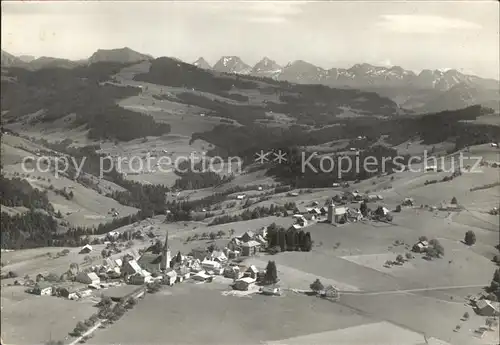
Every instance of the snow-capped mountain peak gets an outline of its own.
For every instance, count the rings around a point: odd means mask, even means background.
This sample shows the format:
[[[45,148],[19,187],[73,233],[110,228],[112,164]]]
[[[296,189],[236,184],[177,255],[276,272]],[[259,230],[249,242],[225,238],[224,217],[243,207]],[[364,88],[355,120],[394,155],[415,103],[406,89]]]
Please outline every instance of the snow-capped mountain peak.
[[[248,74],[251,72],[252,68],[241,60],[238,56],[224,56],[214,65],[213,69],[220,72],[230,73],[243,74]]]
[[[267,57],[265,57],[257,63],[253,68],[251,72],[252,74],[260,76],[269,77],[274,77],[278,75],[282,72],[283,68],[280,66],[273,60]]]

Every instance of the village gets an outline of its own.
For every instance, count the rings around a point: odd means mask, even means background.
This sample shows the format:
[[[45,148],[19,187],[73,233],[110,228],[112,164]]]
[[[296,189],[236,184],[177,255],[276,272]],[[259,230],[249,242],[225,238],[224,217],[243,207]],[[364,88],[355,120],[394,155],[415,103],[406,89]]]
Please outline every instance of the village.
[[[456,200],[436,206],[417,205],[413,198],[403,198],[398,206],[392,211],[383,202],[384,198],[380,195],[364,194],[356,190],[350,192],[336,193],[333,197],[298,203],[288,217],[293,221],[289,228],[271,224],[236,235],[230,233],[228,238],[222,230],[201,235],[201,239],[227,238],[222,248],[213,243],[206,247],[197,247],[186,253],[171,252],[168,229],[162,242],[159,234],[152,234],[150,223],[144,222],[130,235],[125,236],[117,231],[108,232],[100,241],[106,247],[101,251],[102,264],[95,264],[89,257],[97,253],[94,245],[88,244],[79,249],[78,255],[84,257],[82,268],[77,264],[71,264],[68,270],[59,277],[53,274],[37,274],[32,280],[29,276],[15,280],[14,285],[25,285],[27,293],[43,296],[43,298],[60,298],[77,301],[93,301],[100,309],[98,321],[101,326],[116,317],[115,313],[103,316],[102,303],[110,298],[119,306],[132,306],[147,293],[156,293],[160,290],[180,284],[215,284],[228,287],[222,294],[226,296],[248,297],[252,295],[284,296],[288,293],[297,293],[321,297],[334,301],[342,300],[342,293],[352,294],[353,292],[317,279],[311,279],[309,289],[302,289],[280,284],[283,277],[279,276],[273,256],[280,252],[293,251],[309,252],[314,244],[316,223],[338,228],[349,227],[354,224],[385,223],[389,224],[405,209],[422,210],[426,212],[449,211],[458,208]],[[410,243],[397,240],[393,245],[406,251],[383,263],[383,269],[405,265],[417,256],[430,260],[442,258],[445,250],[438,240],[421,236]],[[490,294],[469,295],[468,303],[477,315],[485,317],[486,326],[482,326],[473,331],[479,337],[498,324],[499,305]],[[96,329],[97,321],[92,323],[87,320],[88,327],[79,326],[80,330],[71,332],[81,342],[87,340]],[[251,258],[270,258],[266,267],[253,264]],[[134,241],[144,243],[149,239],[150,245],[138,250],[130,245]],[[296,197],[298,193],[289,193],[289,197]],[[246,195],[242,194],[240,200],[246,199]]]

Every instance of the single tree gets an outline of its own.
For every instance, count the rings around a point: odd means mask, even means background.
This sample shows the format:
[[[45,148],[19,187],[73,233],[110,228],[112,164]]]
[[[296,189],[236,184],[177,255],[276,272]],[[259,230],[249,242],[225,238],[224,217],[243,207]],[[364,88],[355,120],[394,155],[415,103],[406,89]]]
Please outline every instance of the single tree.
[[[362,202],[360,206],[360,211],[363,216],[367,216],[368,211],[366,210],[368,210],[368,206],[367,206],[366,202]]]
[[[267,284],[273,284],[277,282],[278,280],[277,272],[277,268],[275,262],[273,261],[269,261],[267,265],[264,280]]]
[[[458,201],[456,197],[453,197],[451,200],[451,204],[456,205],[458,204]]]
[[[471,230],[468,230],[465,235],[464,242],[469,246],[474,245],[476,241],[476,237],[475,233]]]
[[[395,208],[395,212],[399,212],[397,213],[401,212],[402,209],[401,205],[397,205],[396,210]]]
[[[177,263],[181,263],[182,261],[182,256],[180,251],[179,250],[176,256],[175,261]]]
[[[425,236],[420,236],[419,239],[420,242],[427,241],[428,241],[428,238]]]
[[[317,279],[312,283],[310,285],[310,289],[315,292],[318,293],[323,290],[324,290],[324,286],[323,285],[319,279]]]
[[[105,308],[110,307],[112,303],[112,299],[108,296],[102,296],[100,301],[97,306],[100,308]]]
[[[404,262],[404,258],[403,255],[399,254],[396,259],[397,262],[402,263]]]
[[[469,313],[467,312],[465,312],[463,316],[463,319],[467,320],[468,318],[469,320]]]
[[[80,332],[81,333],[82,333],[88,330],[88,328],[85,324],[84,322],[79,321],[76,326],[75,329],[76,330]]]
[[[311,251],[312,249],[312,243],[311,236],[310,232],[307,232],[305,236],[305,239],[303,247],[303,251]]]
[[[209,236],[210,240],[215,240],[217,236],[218,235],[214,232],[210,232]]]

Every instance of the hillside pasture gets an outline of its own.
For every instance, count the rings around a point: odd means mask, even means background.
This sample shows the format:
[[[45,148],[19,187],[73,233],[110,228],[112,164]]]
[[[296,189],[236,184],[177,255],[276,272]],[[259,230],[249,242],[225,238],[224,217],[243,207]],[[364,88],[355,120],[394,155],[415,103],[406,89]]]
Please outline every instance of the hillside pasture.
[[[103,343],[136,344],[141,342],[147,333],[148,342],[155,343],[163,342],[189,344],[236,344],[255,345],[265,341],[270,341],[324,331],[355,326],[369,322],[367,318],[359,315],[347,308],[318,299],[291,293],[279,298],[255,295],[250,298],[239,298],[232,296],[223,296],[218,289],[207,288],[202,285],[182,284],[169,289],[173,293],[168,296],[161,294],[149,295],[123,317],[119,322],[104,330],[98,330],[92,342]],[[131,325],[142,324],[140,333]],[[213,329],[220,329],[220,324],[224,325],[223,331],[213,333]],[[143,322],[145,315],[148,315],[148,323]],[[171,321],[165,323],[165,318]],[[196,331],[192,331],[195,324]]]

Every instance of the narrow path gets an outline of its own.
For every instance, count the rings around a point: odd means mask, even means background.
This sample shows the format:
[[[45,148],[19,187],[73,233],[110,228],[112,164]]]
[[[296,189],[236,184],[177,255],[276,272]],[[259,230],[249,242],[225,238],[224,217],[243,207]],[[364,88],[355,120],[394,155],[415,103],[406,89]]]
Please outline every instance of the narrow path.
[[[453,289],[474,288],[483,288],[489,284],[481,284],[479,285],[473,285],[451,286],[434,287],[424,288],[411,289],[397,290],[391,290],[375,292],[368,292],[338,291],[343,295],[382,295],[386,294],[405,293],[429,291],[449,290]]]
[[[97,324],[92,327],[79,337],[74,340],[70,343],[67,345],[75,345],[79,343],[84,337],[88,336],[98,329],[98,328],[101,324],[101,322],[100,320]]]

